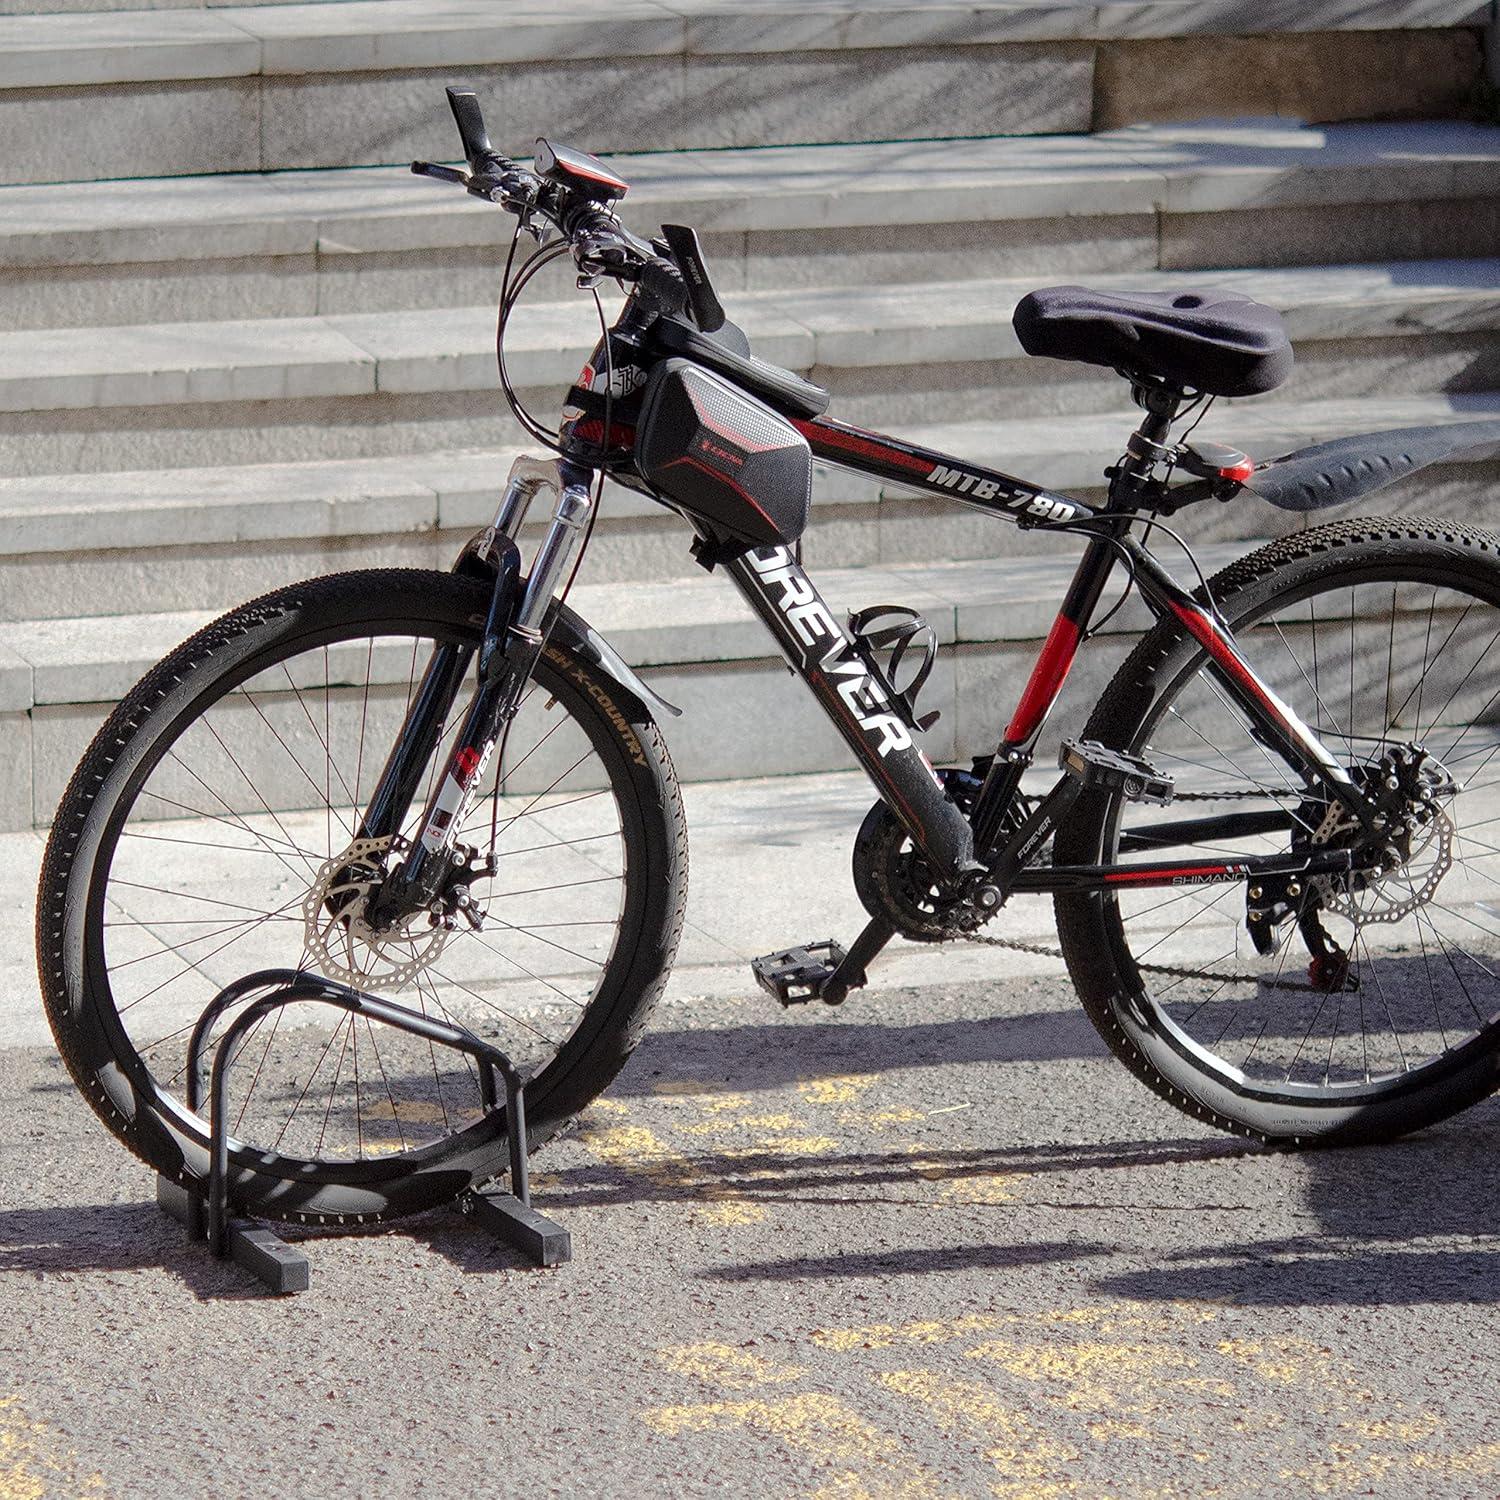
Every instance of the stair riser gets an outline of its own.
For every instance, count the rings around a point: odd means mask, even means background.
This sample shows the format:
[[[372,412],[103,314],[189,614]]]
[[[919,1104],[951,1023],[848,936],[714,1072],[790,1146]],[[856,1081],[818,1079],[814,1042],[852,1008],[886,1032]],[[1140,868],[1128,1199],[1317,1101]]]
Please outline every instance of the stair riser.
[[[1389,204],[1354,204],[1194,214],[1097,216],[743,233],[705,233],[702,238],[717,283],[724,294],[830,286],[871,286],[1033,275],[1040,284],[1093,275],[1158,269],[1189,270],[1233,266],[1290,266],[1490,255],[1500,240],[1500,199],[1468,199]],[[495,298],[504,248],[497,242],[474,246],[355,254],[330,253],[76,266],[32,266],[0,270],[0,330],[300,316],[484,305]],[[655,229],[652,216],[626,217],[640,229]]]
[[[1121,443],[1133,424],[1125,383],[1111,371],[1089,365],[1023,358],[985,363],[916,364],[847,370],[814,367],[810,377],[833,392],[832,414],[855,424],[896,432],[919,423],[982,421],[1002,414],[1014,418],[1122,412]],[[1420,335],[1408,338],[1300,342],[1293,374],[1275,395],[1278,402],[1441,393],[1453,395],[1500,389],[1500,345],[1493,332],[1452,336]]]
[[[196,546],[119,545],[124,538],[101,525],[96,550],[13,555],[0,561],[0,619],[59,619],[159,611],[227,608],[261,592],[322,573],[375,565],[448,569],[465,540],[486,521],[486,503],[471,501],[472,525],[337,537],[205,544]],[[991,558],[1077,555],[1078,542],[1072,537],[1020,531],[1001,520],[936,499],[889,497],[876,503],[840,504],[827,498],[837,487],[824,480],[805,542],[805,560],[814,577],[831,569]],[[606,499],[582,576],[584,583],[655,582],[697,574],[688,551],[690,533],[682,521],[664,510],[651,515],[620,517],[621,497]],[[1500,463],[1431,469],[1366,501],[1357,510],[1370,515],[1398,511],[1441,515],[1500,530]],[[1319,521],[1242,497],[1226,505],[1203,504],[1171,522],[1194,545],[1257,541],[1299,530]],[[523,535],[523,550],[528,557],[543,529],[532,525]],[[1026,473],[1044,482],[1046,474],[1028,463]],[[1098,499],[1101,492],[1074,487],[1083,498]],[[1171,567],[1178,560],[1163,546]]]
[[[0,413],[0,473],[30,475],[368,457],[526,442],[501,403],[487,356],[475,355],[431,375],[475,388],[414,394],[314,395],[298,400],[230,401]],[[1117,377],[1096,367],[1022,358],[980,363],[919,363],[855,369],[814,368],[811,376],[834,391],[833,414],[844,420],[901,434],[925,423],[1122,412],[1122,442],[1131,424],[1125,388]],[[1302,342],[1292,380],[1277,394],[1280,401],[1486,391],[1500,386],[1500,356],[1492,333]],[[553,387],[522,389],[527,406],[549,421],[559,410],[563,392]],[[314,370],[308,382],[314,389],[343,373],[336,369],[328,377]],[[570,367],[571,353],[554,362]]]
[[[808,696],[770,653],[732,660],[654,666],[626,631],[616,634],[626,657],[646,661],[642,674],[686,715],[662,723],[680,774],[688,781],[847,768],[849,755]],[[925,742],[936,761],[955,760],[992,749],[1036,657],[1053,604],[1041,597],[1019,604],[989,604],[959,615],[972,637],[999,622],[1012,639],[971,640],[943,648],[921,706],[943,714]],[[110,702],[44,703],[28,712],[0,713],[0,826],[15,828],[48,821],[74,762],[126,683],[107,667]],[[1059,733],[1076,732],[1131,645],[1144,615],[1133,602],[1103,637],[1090,643],[1074,668],[1051,722]],[[1364,504],[1360,509],[1414,508],[1480,522],[1500,520],[1500,504],[1476,505],[1473,473],[1457,479],[1453,470],[1422,487],[1414,483],[1389,492],[1389,505]],[[73,687],[99,691],[89,669],[63,673],[49,668],[42,697],[56,697]],[[305,805],[306,783],[293,778],[293,791],[271,797],[277,807]],[[1288,681],[1272,683],[1297,700],[1304,694],[1291,663],[1282,663]],[[672,654],[688,656],[706,643],[689,636],[667,643]],[[1165,546],[1166,560],[1181,577],[1192,572]],[[829,601],[836,609],[872,598],[840,598],[829,588]],[[1384,649],[1377,649],[1372,672],[1385,670]],[[759,644],[756,626],[745,620],[744,630]]]
[[[680,777],[689,781],[848,769],[853,758],[808,694],[770,654],[752,659],[647,669],[643,675],[684,714],[662,725]],[[942,715],[922,741],[934,762],[951,763],[993,750],[1042,644],[1037,638],[945,646],[922,694],[921,707]],[[49,820],[69,773],[108,707],[88,703],[39,706],[29,714],[0,715],[0,749],[10,750],[0,782],[0,825],[17,827]],[[277,744],[243,705],[222,705],[217,714],[218,735],[239,746],[239,762],[256,786],[252,795],[228,764],[216,791],[236,811],[287,810],[309,806],[309,781],[284,759],[288,743],[314,765],[321,761],[322,734],[315,725],[302,726],[291,698],[279,705],[268,697],[261,711],[286,726]],[[1107,632],[1082,650],[1052,713],[1048,740],[1077,732],[1129,651],[1145,612],[1131,603],[1132,630]],[[407,696],[404,679],[396,689],[377,688],[368,698],[351,688],[331,706],[332,743],[352,742],[359,723],[374,724],[375,743],[391,735]],[[1297,702],[1307,697],[1294,662],[1262,655],[1272,686]],[[1159,752],[1195,754],[1192,731],[1167,724],[1153,738]],[[1383,643],[1372,639],[1365,664],[1370,691],[1383,679],[1388,664]],[[184,781],[182,801],[191,806],[204,805],[203,781]],[[246,734],[236,736],[234,715],[244,713]],[[516,790],[524,790],[525,775],[517,774]],[[1488,689],[1476,689],[1475,709]],[[209,769],[193,757],[199,775]]]
[[[47,14],[92,13],[118,11],[215,9],[224,6],[257,6],[305,3],[305,0],[0,0],[0,16],[23,16]]]
[[[1087,42],[890,48],[730,56],[594,59],[462,68],[465,80],[493,101],[491,131],[497,140],[544,135],[615,152],[841,141],[1082,131],[1090,128],[1094,47]],[[0,160],[7,183],[399,163],[418,157],[448,160],[454,143],[442,91],[456,69],[431,69],[7,90],[0,98]]]
[[[540,132],[598,149],[659,151],[691,147],[1072,132],[1145,120],[1276,115],[1327,120],[1452,117],[1464,109],[1483,72],[1478,28],[1270,34],[1237,39],[1211,34],[1139,41],[1058,39],[1057,30],[1090,30],[1090,7],[1039,7],[1039,28],[1018,15],[1021,33],[1053,30],[1053,40],[1005,40],[1005,17],[959,14],[924,24],[859,7],[841,24],[863,23],[862,47],[828,46],[839,18],[802,17],[803,29],[728,16],[717,33],[712,17],[680,31],[664,12],[657,25],[602,15],[589,32],[528,39],[543,61],[483,62],[497,50],[493,29],[470,50],[450,33],[414,49],[409,35],[271,41],[264,47],[239,30],[184,47],[127,49],[103,75],[74,53],[40,51],[8,76],[91,80],[7,89],[0,99],[0,164],[13,183],[399,162],[448,156],[453,141],[440,90],[458,73],[492,101],[492,133],[503,147]],[[1119,8],[1105,27],[1174,28],[1167,7],[1123,17]],[[1217,29],[1233,20],[1185,6],[1187,26]],[[109,82],[161,71],[177,79],[196,70],[222,76],[171,82]],[[356,71],[287,74],[288,65]],[[1329,8],[1334,29],[1347,23],[1347,8]],[[441,66],[410,66],[440,55],[450,59]]]
[[[770,657],[757,662],[709,664],[652,671],[646,675],[664,696],[684,709],[684,718],[663,722],[678,773],[687,781],[851,768],[851,755],[804,688]],[[943,718],[924,740],[931,756],[940,762],[992,750],[1039,642],[996,647],[967,647],[945,653],[924,692],[923,705],[943,710]],[[29,799],[23,774],[14,774],[7,805],[0,802],[0,823],[15,827],[49,822],[72,768],[107,710],[103,705],[40,706],[29,717],[17,716],[15,739],[29,737],[32,774]],[[1103,688],[1124,652],[1124,642],[1107,638],[1079,662],[1057,722],[1081,722],[1081,713]],[[288,776],[284,796],[275,795],[275,782],[248,768],[277,810],[305,805],[307,785]],[[225,797],[238,794],[226,777]]]
[[[495,300],[506,247],[497,242],[470,247],[382,253],[297,255],[0,270],[0,330],[314,315],[484,305]],[[892,227],[881,225],[822,231],[705,233],[700,237],[721,293],[838,285],[876,285],[1033,274],[1040,279],[1156,268],[1158,235],[1151,215]],[[625,215],[636,229],[655,232],[654,219]]]

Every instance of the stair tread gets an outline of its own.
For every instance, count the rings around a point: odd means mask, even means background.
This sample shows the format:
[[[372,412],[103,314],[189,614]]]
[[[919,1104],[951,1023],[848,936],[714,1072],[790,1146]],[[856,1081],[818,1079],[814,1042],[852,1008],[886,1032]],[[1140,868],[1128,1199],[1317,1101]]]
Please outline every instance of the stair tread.
[[[624,208],[626,221],[646,224],[645,208],[685,216],[702,231],[810,229],[910,223],[914,207],[924,222],[1024,220],[1032,217],[1141,214],[1349,202],[1397,202],[1495,191],[1500,184],[1500,126],[1448,121],[1300,126],[1289,121],[1253,121],[1136,126],[1092,136],[1052,136],[671,152],[611,157],[633,186]],[[506,228],[491,206],[387,166],[301,171],[0,188],[0,266],[84,265],[314,253],[367,253],[499,244]],[[155,11],[156,16],[223,14]]]
[[[489,0],[355,0],[344,3],[0,16],[0,88],[188,78],[287,75],[546,60],[558,57],[674,56],[930,45],[964,45],[1297,30],[1406,29],[1482,24],[1488,13],[1483,0],[1415,0],[1372,16],[1342,0],[1309,0],[1253,8],[1163,0],[1107,0],[1086,6],[1059,0],[973,0],[961,7],[934,6],[910,0],[624,0],[509,0],[502,8]]]
[[[33,411],[481,389],[495,386],[492,308],[470,307],[288,318],[118,326],[105,339],[93,328],[24,330],[0,334],[0,411]],[[1039,278],[1028,277],[895,288],[868,287],[725,294],[729,312],[746,325],[762,358],[796,369],[1022,357],[1009,322],[1013,305]],[[1221,285],[1244,291],[1283,310],[1293,340],[1485,330],[1500,325],[1500,258],[1261,270],[1118,272],[1088,278],[1099,289],[1169,289]],[[506,346],[512,378],[518,386],[567,385],[598,336],[577,301],[530,306]]]

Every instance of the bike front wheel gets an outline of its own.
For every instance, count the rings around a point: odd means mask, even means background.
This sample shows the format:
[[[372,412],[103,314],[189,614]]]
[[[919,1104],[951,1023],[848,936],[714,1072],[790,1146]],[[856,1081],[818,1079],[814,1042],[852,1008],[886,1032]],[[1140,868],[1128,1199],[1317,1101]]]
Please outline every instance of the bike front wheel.
[[[102,727],[63,797],[43,864],[38,910],[39,973],[57,1044],[79,1087],[118,1137],[159,1172],[185,1185],[206,1175],[207,1122],[185,1106],[188,1036],[199,1013],[224,985],[269,967],[325,974],[467,1027],[502,1047],[526,1073],[529,1144],[545,1140],[608,1085],[638,1040],[663,983],[681,930],[686,878],[685,822],[672,765],[648,710],[633,694],[562,644],[549,644],[459,839],[496,863],[468,886],[482,925],[420,921],[380,936],[332,917],[373,872],[394,864],[448,755],[474,679],[461,686],[402,833],[367,848],[360,819],[434,649],[478,647],[489,590],[453,575],[393,570],[335,575],[276,592],[226,615],[186,642],[149,673]],[[367,1222],[426,1209],[505,1169],[504,1111],[486,1113],[470,1059],[324,1006],[298,1003],[265,1019],[248,1034],[232,1076],[230,1192],[251,1213],[305,1222]]]
[[[1060,934],[1071,977],[1092,1020],[1115,1054],[1175,1106],[1227,1129],[1290,1144],[1384,1140],[1441,1119],[1493,1092],[1500,1075],[1500,539],[1437,519],[1338,522],[1261,548],[1209,581],[1208,592],[1259,676],[1309,725],[1348,773],[1386,808],[1380,863],[1359,873],[1176,886],[1069,893],[1055,899]],[[1095,709],[1085,735],[1150,760],[1176,777],[1176,797],[1165,809],[1089,792],[1055,840],[1060,865],[1183,859],[1211,872],[1253,856],[1366,850],[1351,817],[1260,739],[1195,640],[1174,620],[1158,625],[1133,652]]]

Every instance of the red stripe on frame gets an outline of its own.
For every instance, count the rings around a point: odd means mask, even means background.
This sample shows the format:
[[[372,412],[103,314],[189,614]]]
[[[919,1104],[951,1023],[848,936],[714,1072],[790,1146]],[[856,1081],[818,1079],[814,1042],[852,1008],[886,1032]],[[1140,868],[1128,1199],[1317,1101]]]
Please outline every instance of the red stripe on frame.
[[[1279,725],[1285,723],[1285,714],[1281,705],[1272,700],[1221,635],[1208,617],[1200,612],[1172,602],[1173,611],[1210,655],[1239,685],[1254,697]]]
[[[821,448],[834,457],[840,454],[887,464],[925,475],[931,471],[932,465],[927,461],[881,442],[875,436],[861,434],[823,422],[793,419],[793,424],[808,440],[816,453]]]
[[[1078,625],[1060,614],[1053,624],[1005,734],[1007,744],[1020,744],[1031,737],[1054,702],[1070,669],[1078,647],[1080,634]]]
[[[1216,865],[1175,867],[1163,870],[1143,871],[1138,874],[1130,871],[1105,874],[1104,882],[1114,884],[1143,883],[1169,883],[1180,878],[1230,874],[1233,866],[1220,864]]]

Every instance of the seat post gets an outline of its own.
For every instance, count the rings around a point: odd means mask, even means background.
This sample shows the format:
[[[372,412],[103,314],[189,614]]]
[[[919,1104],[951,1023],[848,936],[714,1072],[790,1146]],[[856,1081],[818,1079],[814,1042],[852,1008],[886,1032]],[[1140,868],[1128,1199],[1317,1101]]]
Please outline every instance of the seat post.
[[[1155,466],[1169,457],[1170,451],[1166,445],[1171,425],[1184,401],[1184,392],[1178,387],[1132,378],[1132,396],[1145,413],[1128,442],[1125,456],[1112,470],[1109,492],[1109,510],[1137,509]]]

